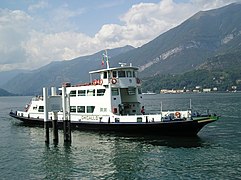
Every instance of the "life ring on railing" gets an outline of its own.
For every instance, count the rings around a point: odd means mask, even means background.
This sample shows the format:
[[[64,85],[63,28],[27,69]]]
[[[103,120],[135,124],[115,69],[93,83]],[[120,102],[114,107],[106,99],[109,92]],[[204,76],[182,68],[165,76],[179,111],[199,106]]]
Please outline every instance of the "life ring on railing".
[[[92,84],[95,85],[97,85],[97,80],[93,80]]]
[[[99,85],[102,85],[103,84],[103,80],[101,78],[99,81]]]
[[[180,118],[181,117],[181,113],[177,111],[176,113],[175,111],[175,114],[176,118]]]
[[[113,83],[111,84],[116,84],[117,83],[117,79],[116,78],[112,78],[111,82]]]
[[[140,84],[141,80],[138,78],[136,78],[136,83],[139,84]]]

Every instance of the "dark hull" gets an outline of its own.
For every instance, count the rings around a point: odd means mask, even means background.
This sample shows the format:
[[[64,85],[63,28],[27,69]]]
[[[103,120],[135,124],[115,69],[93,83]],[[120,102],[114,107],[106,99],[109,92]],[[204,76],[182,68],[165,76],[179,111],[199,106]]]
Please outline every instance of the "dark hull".
[[[99,123],[75,122],[71,122],[71,127],[72,129],[83,130],[87,130],[115,132],[122,132],[130,134],[155,134],[162,135],[185,136],[194,136],[207,124],[213,122],[217,120],[216,118],[207,117],[203,117],[202,119],[190,121],[179,121],[157,122],[152,122],[144,123],[146,122],[138,123],[105,123],[101,122]],[[29,118],[18,116],[14,113],[9,113],[10,116],[20,120],[26,125],[33,126],[44,126],[44,122],[43,119]],[[59,128],[63,128],[63,121],[58,121],[58,126]],[[51,127],[52,123],[53,122],[49,121],[48,122]]]

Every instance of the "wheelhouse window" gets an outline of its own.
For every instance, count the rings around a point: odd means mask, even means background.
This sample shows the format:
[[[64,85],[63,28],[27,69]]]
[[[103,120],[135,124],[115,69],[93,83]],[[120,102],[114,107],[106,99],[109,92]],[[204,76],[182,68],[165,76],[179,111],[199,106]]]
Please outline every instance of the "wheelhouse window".
[[[132,71],[126,71],[127,78],[128,77],[132,77]]]
[[[86,90],[78,90],[78,96],[86,96]]]
[[[136,93],[136,89],[134,88],[128,88],[128,94],[131,95],[135,95]]]
[[[113,71],[112,74],[113,78],[116,78],[117,76],[117,71]]]
[[[141,88],[138,88],[138,94],[142,94],[142,92]]]
[[[105,92],[105,89],[97,89],[97,96],[104,96]]]
[[[104,72],[104,79],[107,79],[107,72]]]
[[[77,106],[77,112],[80,113],[85,113],[85,106]]]
[[[70,112],[76,113],[76,106],[70,106]]]
[[[44,106],[39,106],[38,111],[39,112],[44,112]]]
[[[118,96],[119,94],[118,88],[113,88],[111,89],[112,93],[112,96]]]
[[[72,97],[76,96],[76,90],[72,90],[71,92],[70,90],[70,97]]]
[[[87,113],[93,113],[95,108],[95,106],[87,106]]]
[[[89,89],[91,90],[87,90],[87,96],[95,96],[95,89]]]
[[[124,77],[125,77],[125,71],[118,71],[118,76],[119,78]]]

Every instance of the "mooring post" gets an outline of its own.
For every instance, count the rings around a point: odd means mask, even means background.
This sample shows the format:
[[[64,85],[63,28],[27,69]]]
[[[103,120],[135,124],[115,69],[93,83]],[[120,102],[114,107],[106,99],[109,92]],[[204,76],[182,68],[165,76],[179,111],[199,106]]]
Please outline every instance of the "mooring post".
[[[45,143],[49,144],[49,131],[48,116],[47,102],[48,96],[48,90],[45,86],[43,89],[43,93],[44,107],[44,121],[45,137]]]
[[[52,126],[53,128],[53,140],[54,144],[58,144],[58,117],[57,112],[53,112]]]
[[[69,142],[67,143],[71,142],[71,127],[70,127],[71,125],[69,115],[69,109],[67,113],[67,100],[66,87],[64,86],[62,86],[62,99],[63,115],[63,124],[64,138],[64,142]],[[68,109],[70,108],[69,105],[69,99],[68,102]],[[68,117],[67,115],[68,113]]]

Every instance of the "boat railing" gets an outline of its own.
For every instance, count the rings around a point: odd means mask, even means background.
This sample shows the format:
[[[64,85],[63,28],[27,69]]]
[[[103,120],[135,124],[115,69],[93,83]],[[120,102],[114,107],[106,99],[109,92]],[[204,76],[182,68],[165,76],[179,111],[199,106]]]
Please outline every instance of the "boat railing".
[[[43,97],[41,96],[35,96],[37,97],[33,97],[32,100],[33,101],[43,101]]]

